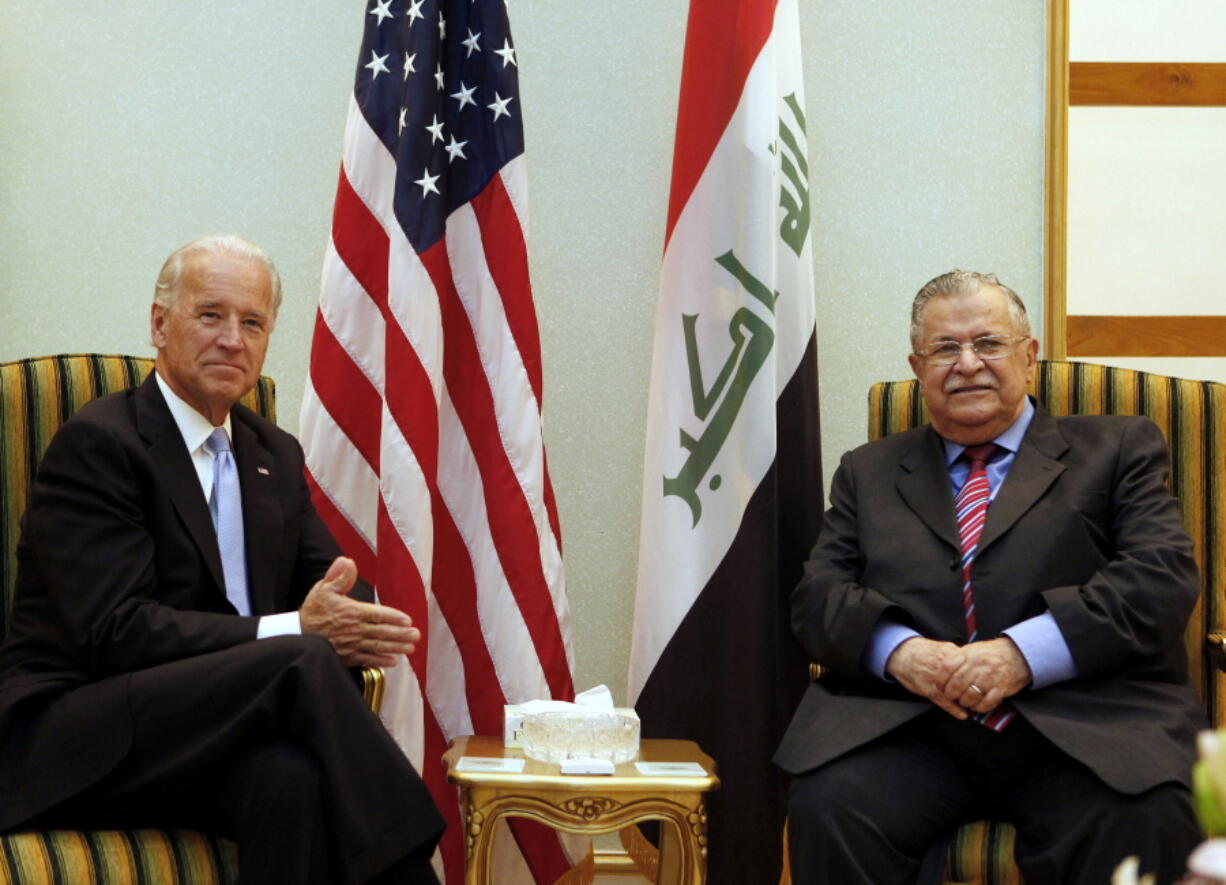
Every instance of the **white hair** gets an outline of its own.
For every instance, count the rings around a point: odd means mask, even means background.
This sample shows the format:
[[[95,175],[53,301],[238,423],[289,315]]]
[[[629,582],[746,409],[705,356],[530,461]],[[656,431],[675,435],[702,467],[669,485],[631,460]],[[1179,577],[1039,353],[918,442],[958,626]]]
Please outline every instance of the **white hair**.
[[[256,260],[263,264],[268,273],[271,287],[271,314],[275,321],[282,297],[280,276],[270,257],[261,247],[236,235],[209,235],[192,240],[177,249],[165,260],[155,284],[154,302],[164,308],[171,308],[177,299],[185,258],[193,254],[202,253]]]

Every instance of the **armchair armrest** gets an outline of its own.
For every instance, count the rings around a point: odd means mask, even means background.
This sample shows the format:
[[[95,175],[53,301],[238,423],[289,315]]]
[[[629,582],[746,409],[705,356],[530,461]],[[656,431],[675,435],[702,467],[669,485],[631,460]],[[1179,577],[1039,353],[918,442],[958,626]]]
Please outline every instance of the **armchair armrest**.
[[[1208,634],[1206,638],[1206,649],[1209,657],[1213,664],[1218,670],[1226,671],[1226,632],[1216,631]]]
[[[376,715],[380,713],[384,695],[385,685],[385,672],[380,668],[360,667],[353,667],[351,672],[361,691],[363,699]]]

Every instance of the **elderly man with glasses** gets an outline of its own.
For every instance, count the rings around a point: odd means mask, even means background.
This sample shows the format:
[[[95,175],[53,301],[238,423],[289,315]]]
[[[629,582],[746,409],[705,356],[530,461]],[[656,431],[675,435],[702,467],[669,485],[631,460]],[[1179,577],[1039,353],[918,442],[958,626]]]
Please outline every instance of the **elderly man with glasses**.
[[[978,819],[1008,821],[1017,827],[1016,859],[1027,883],[1108,882],[1114,865],[1132,853],[1164,883],[1177,879],[1198,836],[1188,788],[1196,732],[1206,722],[1188,673],[1182,637],[1199,589],[1196,567],[1177,503],[1167,489],[1168,455],[1164,438],[1148,419],[1131,417],[1053,417],[1026,395],[1038,351],[1021,298],[992,275],[953,271],[928,282],[913,300],[910,360],[932,423],[846,453],[834,477],[824,527],[793,597],[793,629],[825,673],[806,693],[775,760],[795,777],[789,806],[793,880],[799,885],[913,882],[939,868],[939,845],[959,824]]]

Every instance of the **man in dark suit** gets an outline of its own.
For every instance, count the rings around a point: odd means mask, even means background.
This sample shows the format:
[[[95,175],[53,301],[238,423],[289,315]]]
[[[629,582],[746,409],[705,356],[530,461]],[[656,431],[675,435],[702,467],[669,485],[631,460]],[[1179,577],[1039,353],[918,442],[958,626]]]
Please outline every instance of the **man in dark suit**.
[[[834,477],[824,527],[793,598],[793,629],[826,674],[807,690],[775,760],[793,775],[789,834],[795,885],[914,882],[933,845],[963,822],[988,818],[1017,826],[1016,858],[1027,883],[1107,882],[1116,863],[1132,854],[1165,883],[1177,878],[1199,836],[1191,809],[1189,785],[1195,735],[1206,723],[1189,679],[1182,636],[1199,588],[1191,544],[1166,484],[1168,455],[1162,435],[1148,419],[1125,417],[1052,417],[1025,395],[1038,354],[1021,299],[993,276],[955,271],[926,283],[912,304],[911,359],[932,423],[847,452]]]
[[[421,639],[406,614],[375,604],[313,510],[304,480],[302,451],[293,437],[236,403],[258,380],[280,299],[280,278],[261,249],[236,237],[211,237],[189,243],[171,255],[160,273],[150,317],[156,370],[141,386],[88,404],[55,435],[40,466],[23,526],[10,631],[0,653],[0,830],[21,826],[86,828],[195,827],[237,838],[244,882],[436,882],[429,862],[443,823],[415,770],[362,700],[345,665],[392,666]]]

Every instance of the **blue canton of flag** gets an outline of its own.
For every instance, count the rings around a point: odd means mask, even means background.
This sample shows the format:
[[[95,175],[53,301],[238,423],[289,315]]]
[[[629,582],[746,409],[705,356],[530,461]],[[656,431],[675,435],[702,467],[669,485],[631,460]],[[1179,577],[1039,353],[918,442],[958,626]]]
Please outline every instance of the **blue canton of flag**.
[[[368,14],[355,79],[355,95],[364,117],[397,161],[398,177],[394,206],[398,220],[419,254],[443,237],[446,216],[478,194],[503,165],[524,151],[520,114],[517,65],[504,3],[476,3],[466,0],[375,0]]]

